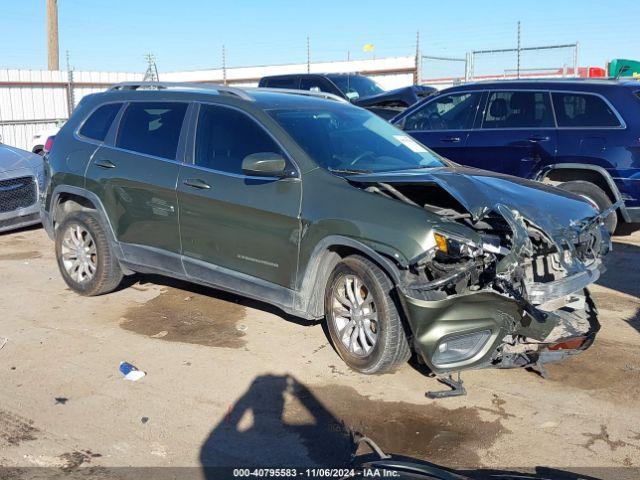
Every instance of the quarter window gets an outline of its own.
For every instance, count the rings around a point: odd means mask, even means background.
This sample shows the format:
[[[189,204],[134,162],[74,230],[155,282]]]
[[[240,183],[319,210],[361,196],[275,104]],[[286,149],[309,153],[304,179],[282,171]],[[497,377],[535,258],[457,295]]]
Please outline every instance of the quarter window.
[[[102,106],[95,110],[84,123],[79,133],[83,136],[92,139],[100,141],[104,141],[114,119],[122,106],[122,103],[110,103]]]
[[[557,121],[559,127],[620,127],[620,121],[612,110],[603,99],[595,95],[574,93],[566,93],[558,92],[552,94]]]
[[[248,155],[255,153],[264,153],[269,152],[282,154],[281,150],[269,135],[253,120],[246,115],[236,110],[220,106],[208,105],[201,105],[198,117],[195,151],[195,163],[200,166],[219,171],[237,174],[242,174],[242,161]]]
[[[490,93],[484,117],[482,127],[486,129],[497,128],[542,128],[554,126],[553,117],[548,92],[516,91],[499,91]]]
[[[116,146],[124,149],[168,159],[175,159],[182,125],[187,107],[187,103],[167,102],[134,102],[129,105],[123,115],[120,124]]]
[[[461,93],[442,96],[428,102],[421,108],[406,117],[404,125],[404,130],[410,131],[415,130],[455,130],[468,129],[472,128],[477,106],[481,94],[477,92],[470,93]]]

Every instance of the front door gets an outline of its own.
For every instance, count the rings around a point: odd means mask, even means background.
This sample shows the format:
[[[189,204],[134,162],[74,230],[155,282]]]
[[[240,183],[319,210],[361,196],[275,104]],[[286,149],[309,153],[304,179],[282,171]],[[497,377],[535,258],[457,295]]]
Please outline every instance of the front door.
[[[549,93],[544,91],[526,91],[493,91],[489,93],[485,108],[476,129],[472,130],[467,139],[466,147],[468,159],[465,163],[471,166],[525,178],[530,178],[539,170],[540,166],[551,162],[556,155],[557,137]]]
[[[182,166],[178,181],[178,196],[180,208],[180,226],[185,269],[190,276],[213,283],[220,274],[243,274],[285,287],[293,287],[296,275],[300,229],[301,182],[299,178],[282,178],[247,176],[243,172],[241,166],[243,158],[252,153],[270,152],[284,154],[279,146],[261,125],[247,114],[232,107],[202,103],[199,108],[195,139],[194,164]]]
[[[431,100],[405,117],[401,126],[404,130],[421,143],[447,158],[461,164],[467,164],[465,144],[470,130],[472,128],[482,93],[483,92],[460,92],[442,95]]]

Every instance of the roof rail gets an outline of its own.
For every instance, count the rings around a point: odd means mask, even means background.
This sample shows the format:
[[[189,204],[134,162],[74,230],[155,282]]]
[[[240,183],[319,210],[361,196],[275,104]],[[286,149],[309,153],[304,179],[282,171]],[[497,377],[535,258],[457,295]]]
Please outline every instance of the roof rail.
[[[277,93],[282,93],[300,95],[321,98],[329,100],[332,100],[344,103],[349,103],[347,100],[337,95],[331,93],[318,91],[301,90],[291,89],[272,88],[266,87],[256,87],[248,88],[248,90],[261,91]]]
[[[124,82],[118,83],[110,87],[109,91],[135,90],[144,89],[156,90],[177,89],[195,89],[199,90],[204,89],[210,89],[219,94],[224,94],[236,96],[244,100],[251,101],[256,101],[247,92],[242,89],[231,87],[224,85],[212,83],[186,82]]]

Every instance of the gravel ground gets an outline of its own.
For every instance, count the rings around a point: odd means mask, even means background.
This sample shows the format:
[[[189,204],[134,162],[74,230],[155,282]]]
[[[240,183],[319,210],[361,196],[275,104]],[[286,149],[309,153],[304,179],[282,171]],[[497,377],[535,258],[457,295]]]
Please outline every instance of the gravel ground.
[[[57,271],[52,244],[42,229],[28,229],[0,236],[0,346],[0,393],[0,457],[0,478],[75,473],[110,478],[122,472],[111,467],[195,467],[188,472],[199,472],[202,465],[264,466],[337,464],[348,459],[353,448],[350,431],[365,433],[388,451],[450,467],[519,470],[544,472],[581,471],[599,478],[634,478],[640,471],[640,231],[628,230],[614,239],[614,251],[608,258],[608,271],[593,289],[603,327],[593,347],[579,356],[548,368],[548,380],[525,370],[489,370],[464,373],[468,396],[436,401],[425,399],[425,390],[439,388],[437,382],[408,364],[394,374],[369,377],[352,372],[344,365],[327,342],[322,326],[286,316],[269,306],[218,291],[160,277],[134,276],[117,293],[86,299],[69,291]],[[136,383],[123,380],[117,365],[125,359],[148,373]],[[8,467],[50,467],[42,470],[12,470]]]

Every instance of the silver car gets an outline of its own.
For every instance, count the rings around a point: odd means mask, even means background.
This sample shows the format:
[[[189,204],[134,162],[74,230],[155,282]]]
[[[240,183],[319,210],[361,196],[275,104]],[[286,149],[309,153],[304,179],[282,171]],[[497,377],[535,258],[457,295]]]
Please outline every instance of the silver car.
[[[0,232],[40,223],[39,202],[39,193],[42,189],[44,180],[43,160],[40,156],[20,149],[0,144]]]

